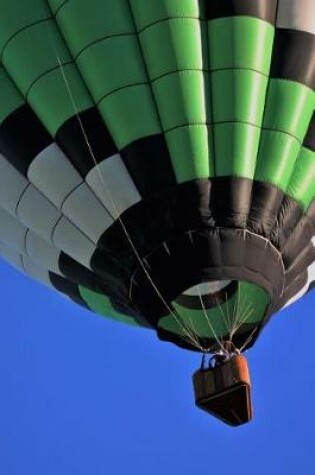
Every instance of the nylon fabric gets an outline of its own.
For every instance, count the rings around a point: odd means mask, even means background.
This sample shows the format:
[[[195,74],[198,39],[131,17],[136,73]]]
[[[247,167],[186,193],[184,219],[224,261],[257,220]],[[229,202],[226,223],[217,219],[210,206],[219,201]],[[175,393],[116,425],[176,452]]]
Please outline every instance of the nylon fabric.
[[[194,310],[193,322],[198,334],[194,339],[183,330],[189,323],[190,314],[185,305],[174,305],[179,295],[192,286],[212,280],[231,280],[235,289],[255,287],[254,295],[263,295],[260,309],[249,314],[234,336],[241,347],[253,332],[252,344],[272,314],[311,289],[314,256],[315,212],[315,166],[314,123],[315,97],[315,16],[310,0],[107,0],[9,0],[0,1],[0,254],[22,271],[63,293],[77,303],[103,315],[111,315],[115,320],[156,329],[160,337],[190,349],[213,343],[202,307]],[[218,334],[225,338],[226,325],[217,310],[217,318],[212,320]],[[221,301],[224,309],[233,303],[233,291]],[[173,316],[182,315],[184,327]]]

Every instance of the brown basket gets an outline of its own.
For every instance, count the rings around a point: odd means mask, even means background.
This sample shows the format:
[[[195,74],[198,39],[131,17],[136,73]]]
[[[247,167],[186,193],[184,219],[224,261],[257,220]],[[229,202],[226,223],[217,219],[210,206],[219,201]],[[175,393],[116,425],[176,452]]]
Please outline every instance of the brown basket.
[[[193,381],[195,393],[196,405],[200,408],[220,419],[229,425],[236,426],[249,422],[252,418],[251,391],[251,385],[249,372],[247,362],[244,356],[240,355],[236,355],[226,362],[221,363],[207,369],[201,369],[193,375]]]

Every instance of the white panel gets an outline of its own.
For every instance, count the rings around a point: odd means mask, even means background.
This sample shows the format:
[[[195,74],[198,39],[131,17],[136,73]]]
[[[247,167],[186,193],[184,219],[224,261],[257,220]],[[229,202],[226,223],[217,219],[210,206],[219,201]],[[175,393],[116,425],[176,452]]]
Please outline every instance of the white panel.
[[[29,258],[27,256],[23,256],[21,257],[25,271],[26,274],[33,279],[37,280],[37,281],[50,287],[54,288],[50,280],[49,274],[48,270],[38,266]]]
[[[230,280],[220,280],[216,281],[201,283],[192,287],[188,289],[183,292],[183,295],[196,296],[205,296],[210,295],[216,293],[230,285],[232,281]]]
[[[124,164],[119,154],[118,154],[106,159],[92,169],[88,174],[86,178],[86,181],[109,211],[114,218],[117,219],[117,214],[119,215],[124,211],[141,200],[141,197],[133,182],[131,177]]]
[[[21,254],[16,250],[11,247],[8,246],[4,243],[0,241],[0,252],[1,258],[2,258],[14,267],[20,271],[25,272],[23,264],[21,258]]]
[[[308,280],[304,287],[286,303],[283,308],[285,308],[291,305],[297,301],[304,296],[307,292],[311,284],[311,283],[315,281],[315,263],[313,263],[308,269]]]
[[[51,144],[36,157],[31,164],[28,171],[28,177],[31,183],[33,183],[59,210],[65,198],[83,181],[79,174],[68,160],[65,155],[56,144]]]
[[[315,261],[308,269],[308,281],[309,285],[314,282],[315,282]],[[313,237],[312,242],[312,243],[315,248],[315,237]]]
[[[37,234],[47,240],[50,241],[53,229],[61,215],[59,211],[36,189],[32,186],[29,186],[23,195],[19,203],[17,211],[18,217],[24,225],[32,230]]]
[[[108,229],[113,222],[113,218],[111,216],[85,182],[71,193],[64,203],[62,209],[63,214],[69,218],[72,221],[78,224],[79,227],[95,244],[107,228]]]
[[[315,34],[315,0],[280,0],[278,10],[277,23],[277,27],[304,31],[309,32]]]
[[[7,210],[10,214],[15,215],[16,213],[16,207],[23,192],[28,185],[27,180],[5,159],[0,153],[0,202],[2,207]]]
[[[48,269],[60,274],[59,266],[58,265],[60,253],[53,245],[48,243],[28,229],[24,225],[11,215],[1,208],[0,209],[0,241],[8,247],[11,248],[21,254],[28,255],[36,264],[45,269]]]
[[[291,305],[298,300],[303,297],[308,290],[313,281],[314,283],[315,281],[315,263],[314,261],[312,265],[308,267],[308,280],[305,286],[294,296],[285,304],[283,308],[285,308]],[[315,236],[312,240],[312,243],[315,248]]]
[[[308,283],[309,287],[314,281],[315,283],[315,263],[313,263],[308,269]]]
[[[48,269],[57,274],[61,274],[59,267],[59,263],[60,251],[50,244],[35,234],[31,230],[27,234],[25,243],[26,253],[34,262],[44,269]]]
[[[52,238],[53,242],[55,246],[63,250],[64,252],[83,265],[88,268],[90,268],[90,260],[95,250],[95,246],[86,236],[73,226],[63,217],[58,223],[54,230]]]
[[[13,248],[20,252],[25,252],[25,236],[27,232],[27,228],[23,225],[15,218],[7,212],[0,207],[0,240],[8,246]]]

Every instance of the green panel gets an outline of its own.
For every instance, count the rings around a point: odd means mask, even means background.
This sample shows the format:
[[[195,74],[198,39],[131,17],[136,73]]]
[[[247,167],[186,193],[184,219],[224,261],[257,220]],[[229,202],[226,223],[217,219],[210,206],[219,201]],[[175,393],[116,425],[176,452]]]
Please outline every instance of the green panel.
[[[48,0],[50,6],[53,13],[55,14],[58,9],[63,5],[66,3],[70,3],[69,2],[65,2],[65,0]]]
[[[63,64],[72,61],[53,20],[37,24],[22,31],[12,39],[6,49],[3,58],[3,63],[15,80],[23,94],[27,94],[29,90],[37,79],[52,69],[59,67],[59,62]]]
[[[3,68],[0,67],[0,124],[13,112],[22,106],[25,102],[23,98],[20,94]]]
[[[134,24],[128,0],[117,0],[113,2],[107,2],[96,0],[89,2],[80,0],[75,2],[68,2],[58,12],[57,19],[70,48],[74,55],[82,51],[77,60],[78,67],[94,99],[98,106],[104,120],[110,131],[117,146],[121,148],[138,139],[162,132],[148,80],[138,40],[135,34]]]
[[[199,124],[206,123],[210,114],[206,107],[210,105],[209,100],[208,82],[201,71],[183,71],[165,76],[153,82],[152,86],[164,130],[168,130],[175,127],[188,124]]]
[[[212,20],[208,22],[208,30],[210,61],[210,70],[233,68],[242,68],[255,70],[269,76],[270,65],[274,35],[274,27],[268,23],[256,18],[236,16],[238,17],[228,17]]]
[[[271,79],[269,84],[263,127],[267,129],[282,131],[292,135],[302,142],[307,131],[315,106],[315,92],[302,84],[281,79]]]
[[[150,27],[140,34],[140,39],[147,66],[151,80],[171,72],[183,70],[197,70],[208,69],[207,55],[202,55],[202,32],[199,21],[195,19],[175,19],[158,23]],[[206,38],[204,38],[203,44],[206,44]]]
[[[285,191],[290,179],[300,148],[300,144],[297,139],[290,135],[275,131],[263,130],[261,136],[260,146],[258,155],[257,166],[255,174],[255,179],[261,181],[267,181],[279,187]]]
[[[207,54],[203,49],[207,45],[206,36],[206,24],[200,22],[198,18],[199,14],[198,2],[182,2],[182,9],[177,2],[164,1],[143,3],[134,1],[131,6],[135,6],[135,17],[143,15],[144,21],[152,24],[140,34],[140,39],[162,128],[165,133],[175,174],[178,183],[199,178],[205,178],[213,175],[213,168],[212,139],[209,135],[207,124],[211,122],[211,100],[209,76],[207,71],[208,67]],[[165,11],[170,11],[172,19],[164,20]]]
[[[166,138],[177,182],[180,183],[201,178],[206,178],[213,175],[213,150],[211,130],[205,125],[192,125],[174,129],[166,134]]]
[[[161,129],[154,105],[150,88],[146,85],[139,85],[119,90],[103,99],[99,104],[99,109],[118,147],[121,149],[130,143],[140,138],[160,133]]]
[[[315,152],[303,147],[302,147],[297,159],[293,173],[287,191],[288,194],[302,205],[305,210],[308,207],[315,197]]]
[[[87,46],[99,40],[112,37],[112,36],[134,34],[134,25],[133,20],[127,0],[116,0],[112,1],[96,0],[78,0],[74,1],[69,1],[65,2],[58,12],[56,19],[67,41],[67,44],[75,57]],[[54,12],[58,7],[61,1],[52,0],[48,0]]]
[[[0,10],[1,14],[0,21],[0,50],[1,54],[6,43],[19,31],[31,24],[43,21],[46,19],[51,17],[51,13],[46,3],[42,0],[0,0]]]
[[[129,0],[134,14],[138,29],[141,30],[149,25],[158,21],[162,21],[169,18],[204,18],[204,1],[188,0]]]
[[[216,176],[240,176],[253,179],[257,158],[260,134],[260,129],[262,125],[271,59],[274,34],[274,27],[268,23],[256,18],[238,16],[215,19],[208,22],[209,51],[210,61],[212,97],[213,105],[212,110],[214,126],[215,170]]]
[[[92,311],[98,314],[115,320],[120,322],[135,326],[141,326],[132,317],[121,314],[116,311],[112,306],[108,297],[102,294],[97,293],[90,290],[82,286],[79,287],[80,294]]]
[[[210,105],[208,87],[209,83],[201,71],[183,71],[160,78],[153,83],[153,89],[163,127],[166,132],[166,137],[174,170],[178,183],[200,178],[206,178],[213,175],[212,137],[209,133],[206,123],[211,113],[205,108]]]
[[[6,68],[19,88],[50,132],[54,135],[62,124],[76,113],[93,106],[91,99],[74,64],[53,20],[36,24],[20,32],[9,44],[5,51],[3,61]]]
[[[236,122],[232,123],[214,124],[215,162],[215,176],[233,176],[246,177],[252,179],[254,175],[258,150],[260,135],[260,129],[253,125]]]
[[[77,63],[85,78],[95,101],[99,102],[101,98],[114,91],[127,86],[148,82],[142,59],[137,39],[133,36],[119,36],[97,42],[85,50],[78,58]]]
[[[244,122],[248,122],[254,125],[261,126],[263,116],[265,101],[265,97],[268,81],[267,77],[254,71],[237,69],[239,70],[226,70],[216,71],[211,74],[213,109],[213,118],[214,122],[236,121]]]
[[[227,336],[231,329],[239,325],[239,329],[236,334],[241,333],[243,330],[240,325],[245,324],[259,325],[264,317],[267,307],[270,302],[270,298],[266,291],[254,284],[243,282],[239,282],[239,291],[227,301],[216,307],[207,310],[207,317],[201,306],[200,310],[187,309],[179,305],[175,302],[172,303],[177,312],[177,318],[171,315],[165,317],[159,321],[159,327],[179,335],[187,336],[187,332],[184,331],[182,324],[189,330],[190,334],[200,337],[209,338],[219,337]]]
[[[54,70],[39,79],[29,93],[28,100],[31,106],[53,136],[54,136],[64,122],[78,113],[92,107],[93,103],[88,95],[75,66],[72,64],[63,67],[63,75],[61,70]],[[71,90],[72,97],[75,103],[74,105],[68,91]],[[67,78],[65,83],[64,75]]]

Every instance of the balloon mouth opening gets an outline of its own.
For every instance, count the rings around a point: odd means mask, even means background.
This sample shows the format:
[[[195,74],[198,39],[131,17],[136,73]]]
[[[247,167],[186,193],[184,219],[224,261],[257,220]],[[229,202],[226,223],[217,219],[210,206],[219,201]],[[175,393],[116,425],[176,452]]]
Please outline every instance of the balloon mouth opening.
[[[212,280],[195,285],[182,292],[174,301],[174,303],[187,309],[198,310],[202,307],[204,309],[209,310],[220,305],[228,300],[237,293],[239,286],[238,281],[222,279],[223,280]]]
[[[265,316],[270,300],[269,294],[260,286],[248,281],[223,279],[204,281],[185,289],[171,304],[173,311],[168,315],[160,319],[158,325],[158,336],[163,340],[172,341],[181,346],[203,352],[214,353],[224,349],[224,344],[228,342],[238,350],[246,348],[258,334],[260,326]]]

